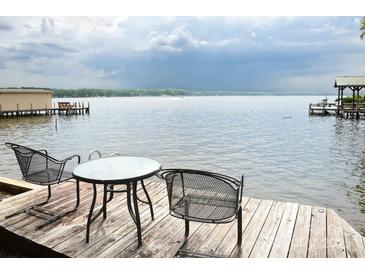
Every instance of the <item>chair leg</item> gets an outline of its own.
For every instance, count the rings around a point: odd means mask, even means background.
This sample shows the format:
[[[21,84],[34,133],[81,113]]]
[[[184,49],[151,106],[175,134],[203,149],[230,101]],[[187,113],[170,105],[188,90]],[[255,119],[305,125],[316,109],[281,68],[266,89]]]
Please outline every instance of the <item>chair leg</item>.
[[[51,187],[52,186],[48,185],[48,195],[46,200],[40,203],[29,206],[25,208],[19,210],[9,215],[5,216],[5,219],[10,218],[14,216],[18,215],[22,213],[26,213],[30,210],[37,207],[44,205],[48,203],[51,197]]]
[[[242,207],[241,205],[237,214],[237,220],[238,236],[237,245],[240,246],[241,246],[242,240]]]
[[[189,221],[187,220],[185,220],[185,240],[187,240],[189,236]]]
[[[61,218],[75,211],[78,207],[80,203],[80,191],[79,180],[76,180],[76,205],[73,209],[59,214],[54,214],[54,215],[51,213],[48,214],[52,216],[50,218],[46,219],[46,221],[40,225],[36,227],[36,230],[40,229]],[[48,196],[47,201],[50,199],[51,195],[51,188],[52,187],[48,186]],[[47,212],[45,211],[43,212],[47,214]],[[42,212],[42,210],[38,210],[41,212]]]
[[[55,221],[74,211],[78,208],[80,201],[80,193],[79,182],[77,179],[76,184],[76,206],[72,210],[58,214],[53,214],[52,212],[45,210],[39,207],[48,203],[50,199],[52,194],[51,189],[51,185],[48,185],[48,194],[47,199],[43,202],[27,207],[9,215],[5,216],[5,218],[9,218],[17,215],[23,213],[28,213],[32,215],[37,216],[46,220],[45,222],[40,225],[36,227],[37,230],[42,228]],[[47,216],[47,215],[51,217],[48,218],[37,214],[35,213],[36,212],[42,213]],[[29,211],[33,209],[35,212]]]

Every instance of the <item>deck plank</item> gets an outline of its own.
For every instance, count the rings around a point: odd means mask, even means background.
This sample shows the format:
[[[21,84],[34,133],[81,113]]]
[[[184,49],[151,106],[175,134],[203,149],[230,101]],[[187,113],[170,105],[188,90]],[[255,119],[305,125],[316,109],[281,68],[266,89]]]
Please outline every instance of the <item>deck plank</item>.
[[[264,224],[262,229],[252,250],[249,256],[251,258],[264,258],[268,257],[276,235],[278,229],[284,212],[285,207],[285,203],[279,202],[274,202],[274,203]]]
[[[362,241],[362,236],[354,229],[344,220],[342,218],[342,223],[344,234],[346,249],[346,253],[348,258],[364,258],[365,256],[365,249],[364,244]]]
[[[329,258],[346,258],[346,253],[344,235],[342,223],[342,221],[335,211],[332,209],[327,209],[327,254]]]
[[[250,254],[260,233],[268,215],[271,208],[273,204],[273,201],[263,200],[259,206],[250,222],[247,227],[243,233],[242,238],[242,248],[235,248],[231,255],[233,257],[243,257],[247,258]]]
[[[310,228],[311,219],[311,215],[312,207],[304,205],[300,205],[298,211],[297,218],[295,223],[294,230],[289,251],[289,258],[303,258],[307,257]]]
[[[291,241],[294,230],[294,226],[296,221],[299,205],[295,203],[286,203],[285,208],[284,214],[281,222],[271,250],[269,257],[274,258],[284,258],[288,256]]]
[[[326,227],[326,208],[320,207],[312,207],[312,214],[309,243],[308,254],[308,258],[327,258]]]

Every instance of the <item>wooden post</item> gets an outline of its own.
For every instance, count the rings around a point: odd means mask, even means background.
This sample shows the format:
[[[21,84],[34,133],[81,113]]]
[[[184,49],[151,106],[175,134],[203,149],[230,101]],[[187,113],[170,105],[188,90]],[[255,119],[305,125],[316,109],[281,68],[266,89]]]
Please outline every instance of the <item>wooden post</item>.
[[[87,114],[90,114],[90,103],[88,101],[88,107]]]
[[[337,104],[337,115],[339,115],[340,107],[340,87],[338,87],[338,91]]]
[[[0,103],[0,118],[2,118],[2,105]]]
[[[343,95],[344,87],[342,87],[341,90],[341,115],[343,115],[343,107],[344,109],[343,102]]]
[[[356,108],[357,110],[356,115],[356,119],[359,119],[360,118],[360,114],[359,99],[359,88],[356,88],[357,93],[356,104]]]

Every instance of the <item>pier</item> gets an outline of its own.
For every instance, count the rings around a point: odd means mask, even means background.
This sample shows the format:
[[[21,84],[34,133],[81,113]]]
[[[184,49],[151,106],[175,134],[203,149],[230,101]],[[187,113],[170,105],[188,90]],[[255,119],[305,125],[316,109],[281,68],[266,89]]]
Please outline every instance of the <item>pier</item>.
[[[323,115],[334,114],[340,117],[359,119],[361,118],[365,118],[365,100],[360,96],[360,92],[365,86],[365,76],[336,76],[334,87],[337,88],[337,100],[333,103],[329,103],[323,99],[321,103],[313,104],[309,104],[309,115]],[[351,90],[351,97],[344,98],[344,95],[347,90]]]
[[[97,221],[91,226],[91,239],[89,243],[85,243],[85,230],[88,211],[92,197],[92,184],[81,183],[81,203],[77,211],[39,230],[34,229],[43,220],[28,214],[21,214],[5,220],[4,216],[30,204],[41,201],[45,196],[47,189],[38,188],[3,200],[0,204],[0,239],[9,241],[11,245],[43,257],[125,257],[129,258],[142,257],[192,257],[275,258],[348,258],[365,257],[365,239],[332,209],[319,206],[302,205],[298,203],[264,200],[245,196],[242,201],[243,214],[242,223],[242,245],[240,250],[236,245],[236,221],[225,224],[215,224],[191,223],[189,239],[184,243],[184,221],[170,216],[165,183],[157,178],[145,182],[152,200],[155,213],[155,220],[151,220],[148,205],[140,204],[143,245],[137,249],[137,243],[135,225],[126,208],[126,195],[120,194],[115,196],[108,209],[109,218]],[[65,210],[75,204],[74,191],[75,183],[71,181],[56,186],[52,200],[44,208],[51,210]]]
[[[20,109],[17,104],[17,109],[11,110],[2,110],[0,103],[0,118],[18,117],[27,116],[51,115],[71,115],[86,114],[90,114],[90,104],[84,105],[84,103],[76,102],[72,104],[69,102],[59,102],[57,106],[55,102],[52,108],[48,108],[45,104],[45,108],[37,108],[33,109],[32,107],[25,109]]]
[[[0,88],[0,118],[45,115],[65,115],[90,114],[90,104],[85,105],[84,102],[64,102],[52,103],[53,91],[49,89],[18,88],[8,89],[4,89]]]
[[[338,110],[337,105],[336,103],[329,103],[327,99],[323,99],[320,103],[313,103],[309,104],[309,115],[323,115],[321,116],[327,115],[336,114]]]

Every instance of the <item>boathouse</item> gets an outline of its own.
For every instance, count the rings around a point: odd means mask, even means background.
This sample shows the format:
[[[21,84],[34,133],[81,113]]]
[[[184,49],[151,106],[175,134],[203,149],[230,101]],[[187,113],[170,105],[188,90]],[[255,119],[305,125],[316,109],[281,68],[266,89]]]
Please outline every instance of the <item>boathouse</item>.
[[[337,114],[342,116],[351,117],[355,117],[359,119],[361,114],[365,114],[365,102],[361,102],[359,95],[361,90],[365,87],[365,76],[336,76],[334,87],[338,88],[337,109]],[[350,103],[344,101],[344,92],[348,90],[352,93],[352,99]]]
[[[52,107],[52,97],[53,93],[51,90],[35,89],[0,89],[0,111],[10,111],[38,109],[47,109]]]

